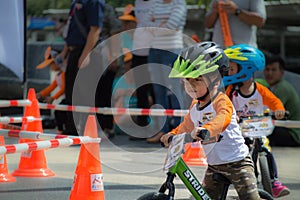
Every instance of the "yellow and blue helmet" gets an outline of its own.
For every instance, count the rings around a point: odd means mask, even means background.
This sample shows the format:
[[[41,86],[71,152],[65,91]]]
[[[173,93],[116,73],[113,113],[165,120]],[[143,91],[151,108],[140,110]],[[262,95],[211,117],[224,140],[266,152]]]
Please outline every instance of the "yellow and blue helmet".
[[[231,62],[233,62],[237,63],[240,67],[239,71],[238,73],[231,76],[224,76],[223,78],[223,82],[224,86],[231,84],[244,82],[252,77],[254,72],[263,70],[265,66],[265,57],[263,53],[258,49],[250,45],[246,44],[238,44],[240,45],[235,45],[231,46],[224,50],[225,53]]]

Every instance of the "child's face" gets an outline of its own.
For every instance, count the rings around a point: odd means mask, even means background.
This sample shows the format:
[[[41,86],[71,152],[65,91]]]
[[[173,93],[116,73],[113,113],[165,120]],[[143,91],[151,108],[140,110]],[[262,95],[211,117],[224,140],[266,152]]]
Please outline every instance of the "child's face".
[[[197,78],[188,78],[184,79],[185,90],[189,95],[190,97],[195,99],[199,97],[201,97],[206,94],[207,90],[207,82],[205,78],[201,76]]]
[[[231,62],[230,61],[229,66],[228,76],[230,76],[238,73],[238,67],[237,63]]]

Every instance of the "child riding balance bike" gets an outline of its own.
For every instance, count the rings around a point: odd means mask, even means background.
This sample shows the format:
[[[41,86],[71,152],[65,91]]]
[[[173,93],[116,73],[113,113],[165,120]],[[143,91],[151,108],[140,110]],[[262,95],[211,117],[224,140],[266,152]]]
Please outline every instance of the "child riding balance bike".
[[[224,176],[232,183],[236,190],[240,199],[260,199],[258,192],[254,170],[254,165],[237,122],[235,109],[227,95],[219,90],[223,74],[229,69],[229,61],[223,50],[219,46],[213,42],[202,42],[189,47],[183,50],[181,54],[177,59],[169,76],[171,78],[183,78],[186,92],[194,99],[190,107],[189,113],[184,117],[184,121],[176,128],[167,134],[161,137],[161,141],[167,146],[169,137],[173,135],[184,133],[190,133],[192,137],[197,140],[202,140],[198,135],[203,129],[209,130],[211,139],[209,143],[203,144],[203,149],[206,155],[208,164],[203,183],[204,188],[212,199],[219,199],[222,191],[222,184],[213,179],[213,174],[218,173]]]
[[[253,81],[253,75],[255,71],[263,70],[265,66],[265,58],[263,53],[258,49],[246,44],[240,44],[229,47],[224,51],[230,60],[228,76],[224,76],[223,81],[225,86],[229,85],[226,90],[226,93],[231,100],[236,110],[238,117],[248,117],[263,116],[265,107],[270,108],[274,113],[276,119],[283,119],[285,116],[285,108],[279,99],[268,89],[260,84]],[[278,178],[276,163],[274,158],[271,152],[268,152],[268,158],[271,177],[267,177],[272,180],[271,187],[263,188],[277,198],[283,196],[288,195],[290,192],[287,187],[282,185]],[[250,147],[251,148],[250,139],[246,138]]]

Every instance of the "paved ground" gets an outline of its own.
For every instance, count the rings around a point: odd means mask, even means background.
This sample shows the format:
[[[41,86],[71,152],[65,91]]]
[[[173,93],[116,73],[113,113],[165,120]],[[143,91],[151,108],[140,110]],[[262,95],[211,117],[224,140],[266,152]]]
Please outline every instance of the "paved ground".
[[[144,141],[129,141],[127,136],[121,135],[117,135],[113,140],[103,140],[100,145],[100,149],[101,163],[103,171],[105,188],[105,200],[133,200],[148,192],[157,191],[165,179],[165,175],[161,168],[164,161],[167,150],[160,147],[160,144],[148,144]],[[48,166],[56,175],[51,178],[17,178],[17,181],[13,183],[0,183],[0,200],[68,200],[79,153],[80,146],[74,146],[72,147],[54,149],[50,149],[45,152]],[[283,200],[296,200],[300,198],[300,175],[299,171],[300,167],[300,148],[272,148],[276,158],[279,170],[281,181],[291,189],[291,196],[279,198]],[[182,200],[185,199],[190,199],[190,194],[184,187],[180,180],[176,178],[176,199]],[[10,173],[18,167],[20,154],[8,154],[7,161]],[[201,181],[205,167],[201,166],[191,168]],[[5,143],[17,143],[18,140],[6,139]],[[230,189],[229,196],[235,196],[236,194],[234,190]]]

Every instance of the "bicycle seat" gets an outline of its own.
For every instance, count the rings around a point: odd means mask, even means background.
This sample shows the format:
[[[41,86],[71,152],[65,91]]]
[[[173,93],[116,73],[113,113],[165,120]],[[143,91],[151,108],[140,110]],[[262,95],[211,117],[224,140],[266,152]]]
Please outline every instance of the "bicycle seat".
[[[225,176],[219,173],[214,173],[212,176],[213,180],[218,181],[216,182],[222,183],[226,185],[230,185],[231,183]]]

